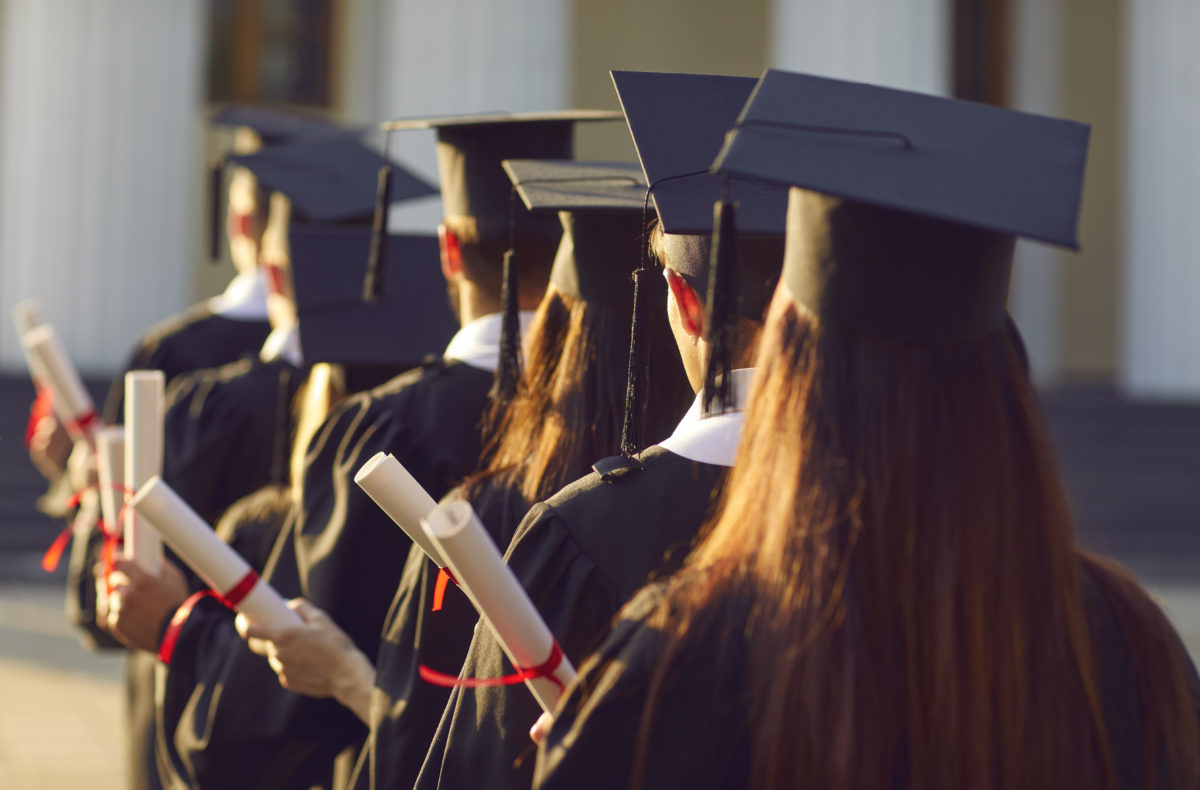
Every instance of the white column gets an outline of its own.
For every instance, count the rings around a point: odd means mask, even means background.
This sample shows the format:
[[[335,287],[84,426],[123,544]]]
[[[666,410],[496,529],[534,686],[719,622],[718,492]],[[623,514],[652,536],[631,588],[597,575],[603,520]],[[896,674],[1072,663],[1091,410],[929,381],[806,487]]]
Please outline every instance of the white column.
[[[1200,62],[1195,45],[1200,36],[1200,5],[1193,0],[1127,0],[1126,11],[1125,203],[1123,332],[1119,374],[1123,385],[1137,395],[1200,397],[1200,184],[1197,179],[1200,169],[1200,106]]]
[[[1060,0],[1016,0],[1012,5],[1009,69],[1011,106],[1016,109],[1050,115],[1061,115],[1062,47]],[[1064,254],[1057,248],[1019,239],[1009,299],[1009,309],[1026,342],[1034,378],[1040,382],[1052,381],[1058,375],[1060,364],[1060,270]]]
[[[102,4],[76,0],[6,0],[0,4],[0,306],[5,314],[13,301],[36,296],[78,365],[85,371],[109,372],[126,357],[135,336],[144,328],[187,305],[195,245],[192,217],[204,22],[202,0],[110,0]],[[10,321],[0,321],[0,367],[11,369],[22,365]]]
[[[565,109],[570,85],[567,51],[570,22],[570,0],[511,0],[502,4],[481,0],[387,0],[376,29],[377,62],[380,73],[375,121],[392,117],[498,111]],[[436,182],[433,133],[409,131],[392,135],[392,156]],[[431,232],[440,217],[440,201],[435,198],[415,207],[393,210],[392,228]]]
[[[950,71],[952,62],[950,6],[947,0],[773,0],[769,37],[771,44],[769,63],[778,68],[939,94],[949,93],[952,83]]]

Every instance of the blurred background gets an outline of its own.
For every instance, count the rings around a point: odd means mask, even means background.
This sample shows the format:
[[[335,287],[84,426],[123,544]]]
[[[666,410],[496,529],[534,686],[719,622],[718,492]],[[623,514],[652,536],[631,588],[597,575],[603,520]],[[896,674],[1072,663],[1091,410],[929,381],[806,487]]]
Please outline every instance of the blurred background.
[[[0,303],[36,296],[80,368],[99,382],[118,368],[141,329],[224,287],[234,270],[206,263],[208,163],[230,140],[205,124],[213,108],[228,102],[260,102],[299,108],[366,128],[386,118],[436,113],[618,106],[607,71],[612,68],[756,75],[771,66],[961,97],[1091,123],[1092,131],[1078,254],[1022,242],[1009,306],[1026,338],[1085,542],[1126,562],[1163,600],[1196,654],[1200,652],[1200,411],[1200,186],[1200,57],[1200,5],[1193,0],[323,0],[0,0]],[[0,319],[0,697],[0,782],[13,787],[121,786],[118,657],[86,655],[61,622],[58,579],[38,571],[36,558],[60,528],[33,510],[40,484],[18,441],[31,392],[12,324]],[[434,178],[432,134],[410,132],[392,138],[393,156]],[[632,146],[598,130],[582,129],[580,156],[632,160]],[[437,198],[392,213],[393,228],[431,230],[439,213]]]

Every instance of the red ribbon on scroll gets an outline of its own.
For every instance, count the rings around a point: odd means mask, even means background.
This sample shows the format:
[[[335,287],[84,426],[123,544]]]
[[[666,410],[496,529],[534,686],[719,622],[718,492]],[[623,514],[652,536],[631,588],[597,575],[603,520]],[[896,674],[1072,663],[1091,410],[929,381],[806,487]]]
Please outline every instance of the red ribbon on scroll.
[[[553,673],[563,660],[563,653],[559,644],[554,640],[548,659],[535,667],[517,667],[517,672],[496,678],[461,678],[433,670],[422,664],[418,666],[419,675],[425,681],[437,686],[471,688],[514,685],[538,678],[547,678],[561,689],[565,687]]]
[[[25,435],[25,447],[29,451],[38,425],[42,420],[52,415],[53,411],[53,393],[50,389],[39,386],[34,400],[31,405]]]
[[[94,409],[88,411],[81,415],[77,416],[74,420],[67,423],[64,427],[69,430],[73,428],[81,435],[86,435],[94,424],[98,422],[98,416]]]
[[[104,565],[106,581],[115,561],[116,551],[124,540],[120,527],[110,528],[103,519],[97,521],[96,527],[104,537],[101,553],[101,559]],[[55,572],[63,554],[74,534],[74,524],[68,524],[47,549],[41,561],[42,568],[47,572]],[[85,493],[99,489],[100,485],[91,485],[75,493],[67,503],[68,508],[76,508]],[[114,485],[113,488],[124,492],[124,503],[118,517],[119,523],[122,519],[129,501],[135,492],[131,488],[121,485]]]
[[[439,611],[443,608],[444,597],[448,582],[452,582],[458,587],[458,583],[449,568],[440,568],[436,582],[432,602],[432,611]]]
[[[207,597],[213,597],[232,610],[247,597],[259,580],[259,575],[251,568],[243,578],[223,594],[209,590],[199,591],[188,597],[176,610],[162,638],[157,655],[164,664],[170,664],[182,627],[199,601]]]

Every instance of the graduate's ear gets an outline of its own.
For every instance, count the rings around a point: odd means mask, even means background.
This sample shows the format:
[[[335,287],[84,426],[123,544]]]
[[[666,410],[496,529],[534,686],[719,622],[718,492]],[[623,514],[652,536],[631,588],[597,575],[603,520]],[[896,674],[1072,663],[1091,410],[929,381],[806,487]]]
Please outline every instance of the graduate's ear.
[[[704,302],[699,295],[688,283],[684,278],[669,268],[665,268],[664,272],[669,288],[677,309],[681,326],[690,337],[699,338],[703,335],[705,316]]]
[[[462,255],[458,237],[455,232],[449,229],[443,224],[439,224],[438,231],[441,259],[442,273],[447,280],[451,280],[461,274],[463,269]]]

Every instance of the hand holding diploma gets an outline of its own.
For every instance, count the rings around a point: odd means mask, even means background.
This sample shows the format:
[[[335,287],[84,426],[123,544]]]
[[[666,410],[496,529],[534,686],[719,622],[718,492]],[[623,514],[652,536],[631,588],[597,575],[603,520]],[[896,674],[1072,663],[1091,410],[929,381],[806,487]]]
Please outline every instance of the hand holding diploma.
[[[273,627],[253,624],[241,613],[236,618],[237,629],[253,652],[265,656],[284,688],[308,696],[319,698],[332,697],[359,717],[364,723],[368,722],[371,692],[375,681],[375,669],[371,662],[324,611],[302,598],[289,601],[288,606],[304,620],[300,626]]]
[[[152,652],[158,649],[158,640],[164,623],[187,597],[188,589],[182,573],[173,563],[164,560],[157,575],[150,575],[131,559],[117,559],[108,578],[112,588],[107,600],[106,627],[111,634],[128,647]],[[103,576],[103,562],[94,568],[98,579]]]
[[[162,537],[181,559],[214,590],[223,601],[256,623],[277,627],[302,625],[303,621],[270,585],[260,581],[247,562],[217,536],[209,526],[166,484],[158,477],[152,477],[136,494],[130,504]]]
[[[575,679],[575,671],[515,576],[504,562],[497,548],[482,526],[470,505],[460,500],[439,505],[423,522],[425,530],[447,560],[460,585],[467,593],[518,672],[515,677],[524,681],[544,711],[551,712],[565,687]],[[461,681],[466,684],[486,685],[489,681],[483,679]]]

